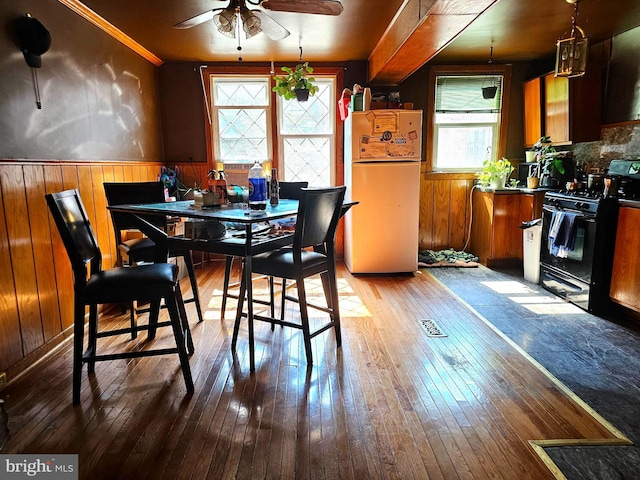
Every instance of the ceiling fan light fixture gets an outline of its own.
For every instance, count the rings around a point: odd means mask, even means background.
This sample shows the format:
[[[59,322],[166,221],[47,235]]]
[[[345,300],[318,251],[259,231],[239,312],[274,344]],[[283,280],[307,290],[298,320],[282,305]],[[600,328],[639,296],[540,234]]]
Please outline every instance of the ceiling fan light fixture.
[[[237,21],[237,17],[234,9],[227,9],[222,10],[219,14],[214,15],[213,21],[219,33],[231,38],[235,38],[235,34]]]
[[[261,32],[262,32],[261,23],[260,19],[250,10],[245,7],[240,9],[240,16],[242,21],[243,29],[246,35],[247,40]]]
[[[583,76],[586,72],[586,66],[588,54],[588,36],[581,27],[577,26],[578,6],[579,0],[566,0],[567,2],[574,5],[574,11],[572,17],[572,26],[569,36],[561,38],[557,42],[555,73],[555,77],[564,77],[571,78]]]

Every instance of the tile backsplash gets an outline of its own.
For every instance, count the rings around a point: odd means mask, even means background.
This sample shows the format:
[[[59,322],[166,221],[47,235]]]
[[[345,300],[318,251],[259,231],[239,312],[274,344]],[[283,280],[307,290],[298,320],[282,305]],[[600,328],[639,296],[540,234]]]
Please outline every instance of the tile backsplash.
[[[607,168],[611,160],[618,159],[640,159],[640,123],[636,123],[617,126],[603,127],[601,134],[601,141],[593,142],[580,143],[573,145],[572,149],[576,163],[593,168],[598,168],[602,169]]]

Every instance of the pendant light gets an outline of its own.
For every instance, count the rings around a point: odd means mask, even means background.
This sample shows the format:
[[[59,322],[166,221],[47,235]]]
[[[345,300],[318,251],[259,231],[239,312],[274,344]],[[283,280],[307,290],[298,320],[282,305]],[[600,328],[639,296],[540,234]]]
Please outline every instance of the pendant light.
[[[586,65],[588,53],[588,37],[582,28],[577,25],[578,7],[579,0],[566,0],[566,3],[573,4],[574,8],[573,14],[571,19],[572,23],[569,35],[558,40],[557,45],[555,73],[555,77],[565,77],[570,78],[583,76],[586,72]]]

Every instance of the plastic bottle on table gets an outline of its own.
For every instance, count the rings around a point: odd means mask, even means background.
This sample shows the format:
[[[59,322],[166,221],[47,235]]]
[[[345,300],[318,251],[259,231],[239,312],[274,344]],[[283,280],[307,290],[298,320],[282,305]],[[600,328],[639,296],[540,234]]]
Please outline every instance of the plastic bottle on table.
[[[249,206],[251,210],[265,210],[267,202],[267,184],[264,172],[258,161],[257,160],[249,171],[248,175],[249,185]]]

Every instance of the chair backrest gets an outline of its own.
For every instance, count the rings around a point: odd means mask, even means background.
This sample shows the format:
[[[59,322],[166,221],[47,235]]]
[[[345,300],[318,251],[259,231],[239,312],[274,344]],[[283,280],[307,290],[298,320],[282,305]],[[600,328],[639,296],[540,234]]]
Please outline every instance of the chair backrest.
[[[90,263],[92,273],[100,270],[102,257],[98,243],[90,223],[81,198],[77,189],[44,195],[57,227],[70,260],[74,275],[74,281],[77,285],[86,283],[87,269],[87,264]]]
[[[162,182],[133,182],[111,183],[103,183],[108,206],[116,205],[135,204],[158,203],[165,201],[164,186]],[[131,214],[111,211],[111,215],[116,235],[117,242],[121,243],[120,231],[124,230],[138,228]],[[165,229],[167,223],[166,216],[160,215],[151,215],[142,217],[158,228]]]
[[[300,200],[302,194],[301,191],[302,188],[308,188],[308,184],[307,180],[302,182],[279,182],[279,198],[286,199]]]
[[[341,216],[341,211],[346,189],[345,185],[336,187],[318,188],[301,188],[302,195],[300,199],[293,245],[296,250],[325,244],[328,252],[333,250],[333,244],[338,223]]]

